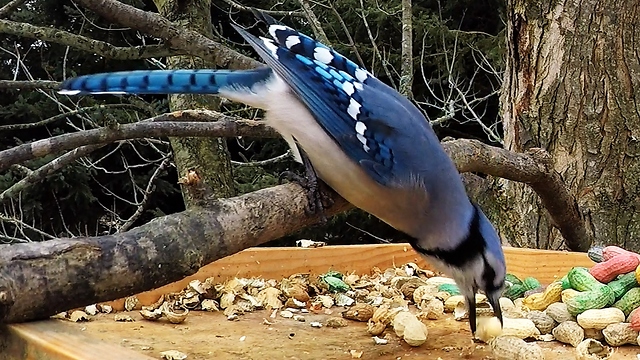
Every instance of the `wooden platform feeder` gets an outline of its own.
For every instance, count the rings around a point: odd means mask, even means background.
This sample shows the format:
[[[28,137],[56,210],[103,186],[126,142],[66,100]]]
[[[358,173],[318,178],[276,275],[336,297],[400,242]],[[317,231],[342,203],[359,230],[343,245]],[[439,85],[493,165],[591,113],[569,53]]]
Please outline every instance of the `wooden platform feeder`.
[[[189,354],[187,359],[349,359],[359,356],[363,359],[491,359],[487,345],[472,343],[467,323],[447,319],[429,324],[429,341],[420,347],[412,348],[398,340],[391,341],[386,345],[374,345],[364,323],[354,322],[345,328],[312,328],[309,324],[286,319],[277,319],[270,325],[265,320],[270,315],[263,310],[239,317],[239,321],[229,321],[219,312],[192,312],[184,323],[176,325],[165,322],[149,322],[141,319],[137,311],[128,313],[137,321],[123,323],[114,321],[114,314],[102,314],[92,317],[91,321],[74,323],[62,320],[50,320],[10,325],[0,330],[0,359],[57,359],[61,360],[118,359],[159,359],[161,351],[176,350]],[[330,269],[346,273],[369,274],[374,267],[382,269],[411,262],[428,269],[429,265],[407,244],[330,246],[318,248],[251,248],[205,266],[195,275],[157,289],[136,295],[142,305],[152,304],[163,294],[181,291],[192,280],[214,277],[221,282],[233,277],[257,277],[279,279],[297,273],[324,274]],[[533,276],[546,285],[564,275],[574,266],[590,267],[594,263],[583,253],[505,248],[508,271],[520,277]],[[573,359],[573,348],[554,342],[541,344],[556,359]],[[635,359],[639,348],[629,346],[617,349],[614,359]],[[115,310],[122,311],[124,300],[120,299],[110,303]],[[338,310],[333,316],[341,316]]]

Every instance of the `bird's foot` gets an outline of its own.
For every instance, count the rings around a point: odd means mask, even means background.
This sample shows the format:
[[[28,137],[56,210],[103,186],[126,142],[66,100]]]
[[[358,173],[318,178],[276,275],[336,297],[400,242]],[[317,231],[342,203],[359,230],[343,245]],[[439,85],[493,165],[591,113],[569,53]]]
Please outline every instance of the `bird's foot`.
[[[308,215],[312,215],[321,214],[321,223],[326,223],[327,219],[324,213],[324,210],[332,206],[334,202],[328,191],[327,185],[316,177],[315,171],[312,173],[307,172],[307,176],[302,176],[290,171],[281,172],[279,179],[281,183],[285,179],[292,182],[296,182],[306,190],[307,199],[308,201],[305,207],[305,213]]]

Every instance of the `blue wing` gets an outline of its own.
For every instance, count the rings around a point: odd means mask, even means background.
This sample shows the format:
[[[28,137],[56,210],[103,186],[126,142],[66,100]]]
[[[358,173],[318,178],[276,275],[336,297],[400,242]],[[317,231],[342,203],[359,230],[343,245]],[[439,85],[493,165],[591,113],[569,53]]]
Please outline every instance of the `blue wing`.
[[[374,179],[385,186],[408,179],[411,175],[409,170],[422,167],[416,163],[419,157],[411,153],[413,148],[399,145],[400,141],[410,141],[424,144],[438,141],[423,115],[408,100],[357,65],[331,49],[292,29],[280,24],[272,24],[268,29],[274,40],[258,38],[236,26],[236,30],[246,39],[278,76],[282,78],[309,109],[321,126],[340,146],[349,157],[361,166]]]

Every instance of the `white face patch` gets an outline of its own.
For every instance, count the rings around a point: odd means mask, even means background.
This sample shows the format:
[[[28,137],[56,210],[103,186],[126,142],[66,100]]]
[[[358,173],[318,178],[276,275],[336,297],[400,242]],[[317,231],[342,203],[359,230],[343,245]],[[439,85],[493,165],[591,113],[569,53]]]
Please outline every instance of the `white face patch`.
[[[333,56],[329,50],[323,47],[316,47],[314,50],[314,58],[319,61],[325,64],[329,64],[333,60]]]
[[[355,129],[358,134],[363,135],[367,129],[366,125],[363,122],[359,121],[357,123],[356,121]]]
[[[354,85],[350,82],[346,81],[342,84],[342,89],[344,90],[347,95],[351,96],[355,91]]]
[[[276,32],[278,31],[290,29],[287,27],[282,25],[276,24],[269,26],[269,32],[272,37],[276,38]]]
[[[274,43],[272,40],[266,38],[260,37],[260,38],[263,42],[264,43],[266,48],[271,52],[276,59],[278,58],[277,54],[277,50],[278,48]]]
[[[285,42],[285,46],[290,49],[294,46],[300,43],[300,39],[299,36],[295,35],[292,35],[288,36]]]
[[[350,103],[347,109],[348,114],[355,120],[357,120],[357,117],[360,112],[360,108],[361,106],[355,99],[351,98]]]
[[[357,68],[355,71],[355,76],[360,82],[364,82],[368,77],[368,72],[360,68]]]

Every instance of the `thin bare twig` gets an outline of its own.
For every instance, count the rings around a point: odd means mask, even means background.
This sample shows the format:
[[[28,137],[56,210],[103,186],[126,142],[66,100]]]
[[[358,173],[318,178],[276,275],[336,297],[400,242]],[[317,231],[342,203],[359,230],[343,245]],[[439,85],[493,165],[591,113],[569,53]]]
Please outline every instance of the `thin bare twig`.
[[[250,11],[255,10],[274,16],[283,16],[300,17],[304,17],[303,13],[299,11],[286,11],[268,10],[260,9],[253,7],[249,6],[245,6],[232,0],[222,0],[234,8],[244,11]]]
[[[35,170],[19,181],[1,193],[0,194],[0,202],[5,200],[6,198],[14,196],[32,185],[42,181],[49,175],[76,160],[81,157],[85,156],[105,145],[87,145],[75,149],[57,158]]]
[[[290,149],[285,153],[269,159],[259,161],[241,162],[235,161],[231,161],[232,164],[237,166],[244,167],[253,167],[269,165],[285,160],[291,157],[291,151]]]
[[[81,108],[64,113],[58,114],[43,120],[36,122],[24,124],[20,124],[0,125],[0,131],[22,130],[31,129],[47,125],[70,116],[78,115],[79,114],[94,110],[99,110],[111,108],[120,108],[125,109],[140,110],[140,106],[132,104],[101,104],[103,105],[98,105],[86,107]]]
[[[373,47],[374,53],[379,59],[382,67],[386,75],[388,80],[393,88],[397,88],[395,83],[394,78],[388,68],[387,63],[379,49],[377,45],[374,37],[366,17],[364,4],[362,0],[360,0],[361,9],[360,10],[360,16],[362,19],[366,29],[369,38]],[[373,73],[375,71],[372,64],[370,71]]]
[[[337,18],[340,23],[342,28],[346,35],[349,42],[348,46],[350,47],[358,60],[359,66],[365,67],[365,64],[359,52],[355,42],[352,37],[351,34],[342,17],[333,4],[334,3],[330,1],[329,6],[332,11]]]
[[[118,229],[118,232],[122,232],[127,231],[144,212],[147,204],[149,200],[149,196],[153,191],[154,184],[156,179],[159,175],[168,165],[171,157],[167,156],[156,169],[150,178],[145,189],[143,193],[143,198],[138,205],[136,210],[134,214]]]
[[[156,13],[148,12],[120,2],[116,0],[76,0],[79,4],[112,22],[133,28],[148,34],[165,40],[169,47],[173,49],[181,49],[189,54],[214,62],[216,66],[223,68],[238,69],[256,68],[264,64],[216,42],[197,32],[189,30],[172,22]]]

